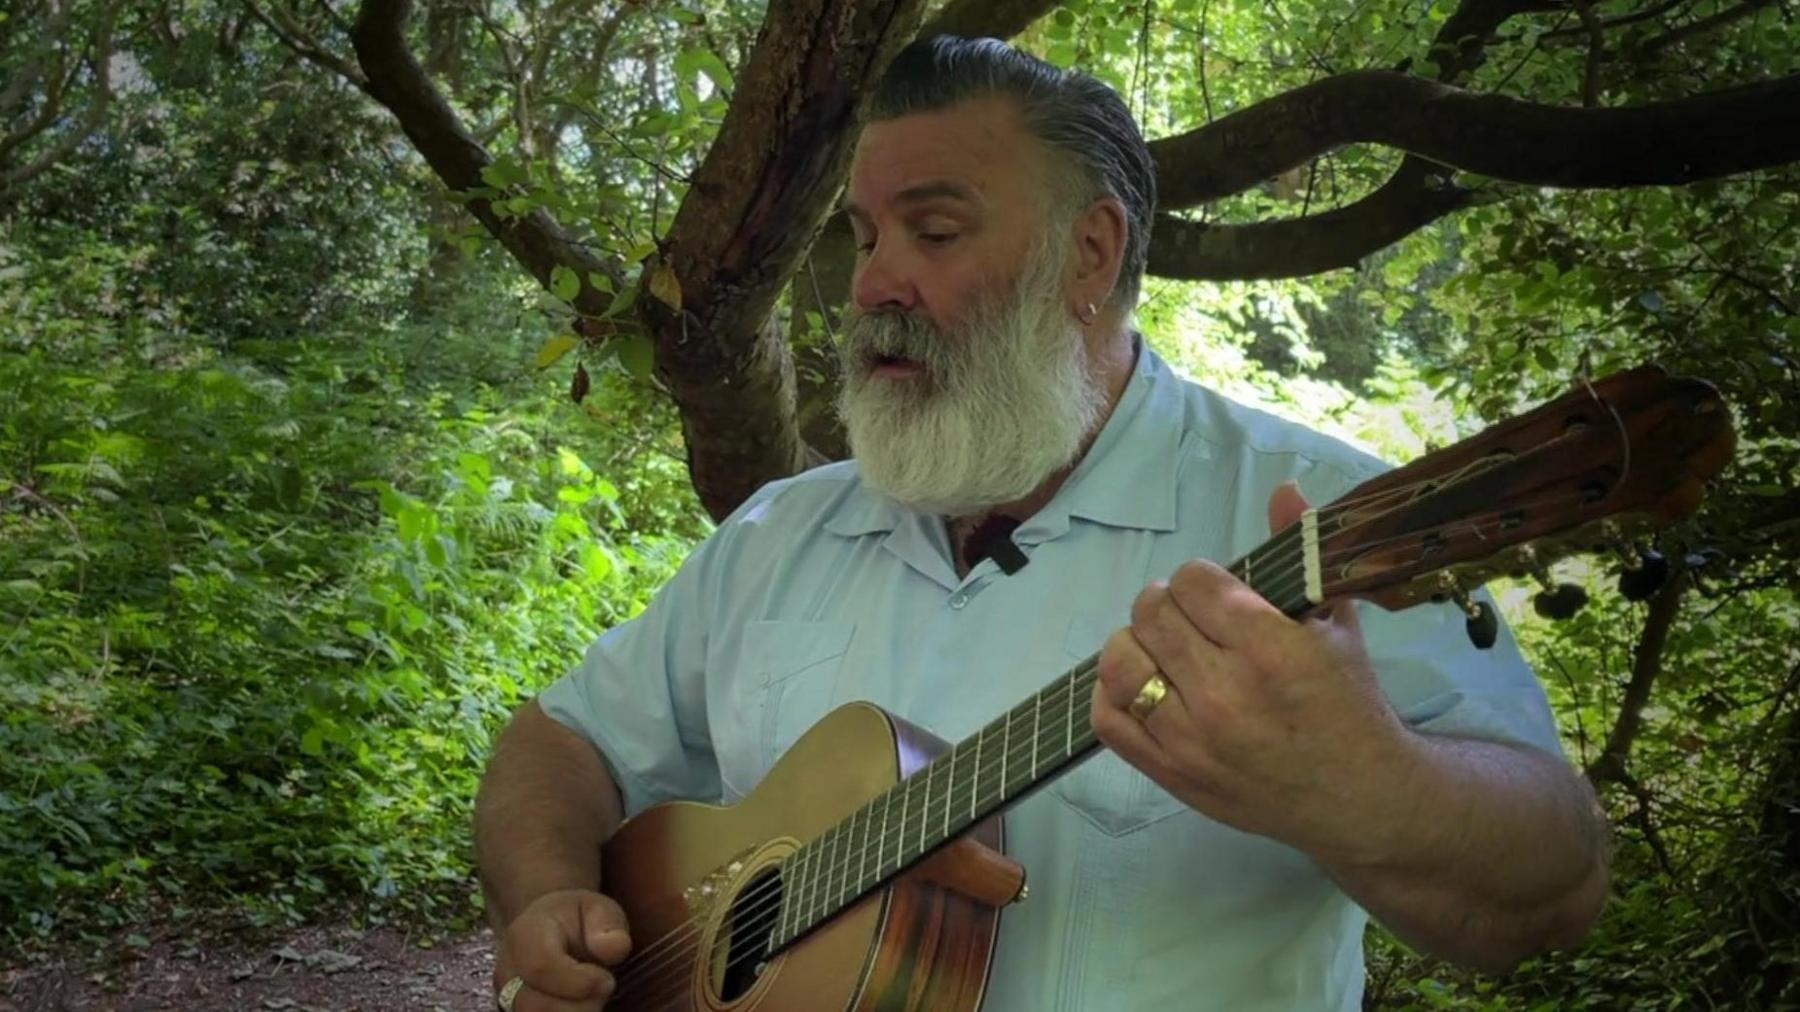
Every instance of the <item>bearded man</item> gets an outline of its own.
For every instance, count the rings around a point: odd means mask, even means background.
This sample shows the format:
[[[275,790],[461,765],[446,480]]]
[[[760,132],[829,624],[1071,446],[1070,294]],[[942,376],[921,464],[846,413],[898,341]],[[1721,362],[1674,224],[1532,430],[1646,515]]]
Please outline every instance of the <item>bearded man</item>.
[[[1395,615],[1347,603],[1294,622],[1217,565],[1382,469],[1381,463],[1322,435],[1231,402],[1175,376],[1131,327],[1155,201],[1151,159],[1128,109],[1103,83],[1049,66],[997,42],[940,38],[908,47],[882,81],[858,147],[844,205],[859,243],[839,405],[856,458],[763,487],[701,544],[643,614],[601,636],[578,667],[521,710],[501,737],[477,803],[482,876],[501,941],[495,980],[514,1012],[600,1008],[631,939],[619,907],[598,893],[600,845],[625,816],[667,799],[738,800],[796,738],[837,704],[868,699],[950,741],[961,739],[1099,649],[1091,718],[1105,751],[1007,812],[1008,849],[1030,874],[1031,901],[1006,910],[984,1006],[990,1012],[1165,1009],[1348,1010],[1360,1008],[1363,928],[1370,913],[1420,950],[1491,970],[1584,936],[1606,894],[1605,826],[1562,754],[1547,703],[1508,635],[1485,653],[1471,648],[1455,609],[1426,607]]]

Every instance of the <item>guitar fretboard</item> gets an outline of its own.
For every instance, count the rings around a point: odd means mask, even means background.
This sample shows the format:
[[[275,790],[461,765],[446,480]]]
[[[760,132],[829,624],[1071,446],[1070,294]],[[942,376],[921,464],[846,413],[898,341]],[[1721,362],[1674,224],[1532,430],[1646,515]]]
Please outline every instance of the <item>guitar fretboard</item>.
[[[783,864],[781,905],[772,932],[772,949],[779,950],[932,851],[1098,750],[1088,708],[1097,676],[1097,655],[1091,656],[1024,701],[875,798],[789,856]],[[1315,518],[1309,516],[1305,524],[1297,524],[1228,568],[1233,574],[1289,614],[1302,613],[1313,603],[1317,570]],[[1306,548],[1315,549],[1309,571]]]

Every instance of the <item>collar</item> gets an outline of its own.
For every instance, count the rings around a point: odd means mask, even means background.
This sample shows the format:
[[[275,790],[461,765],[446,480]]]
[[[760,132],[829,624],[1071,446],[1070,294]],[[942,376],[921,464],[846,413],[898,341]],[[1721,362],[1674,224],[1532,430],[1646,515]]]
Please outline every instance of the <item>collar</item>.
[[[1140,335],[1136,363],[1119,402],[1091,447],[1051,501],[1013,533],[1015,540],[1032,545],[1066,534],[1072,517],[1121,528],[1167,531],[1175,530],[1177,464],[1184,426],[1184,401],[1178,378]],[[829,532],[848,537],[895,530],[908,521],[937,520],[901,507],[857,480],[823,525]]]

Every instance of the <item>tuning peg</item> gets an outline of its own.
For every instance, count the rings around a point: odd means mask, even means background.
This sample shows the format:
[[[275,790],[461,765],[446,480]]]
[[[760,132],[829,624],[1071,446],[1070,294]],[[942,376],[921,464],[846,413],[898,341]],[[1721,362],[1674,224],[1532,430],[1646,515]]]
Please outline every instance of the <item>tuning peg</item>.
[[[1498,620],[1494,610],[1488,601],[1471,601],[1467,595],[1459,592],[1451,598],[1466,616],[1465,629],[1472,644],[1479,649],[1487,650],[1493,647],[1497,639],[1498,629]]]
[[[1622,569],[1619,578],[1619,589],[1622,597],[1634,602],[1647,600],[1659,590],[1667,578],[1669,570],[1667,559],[1658,551],[1652,548],[1639,550],[1637,565]]]
[[[1568,583],[1553,585],[1545,578],[1545,589],[1534,597],[1534,608],[1540,616],[1553,620],[1563,620],[1571,617],[1588,602],[1588,596],[1585,590],[1576,584]]]

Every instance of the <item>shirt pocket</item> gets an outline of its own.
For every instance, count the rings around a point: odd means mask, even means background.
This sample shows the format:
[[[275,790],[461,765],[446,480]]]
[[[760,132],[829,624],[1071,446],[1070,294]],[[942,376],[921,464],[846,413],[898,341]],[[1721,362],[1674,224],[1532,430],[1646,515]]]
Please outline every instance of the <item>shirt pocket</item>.
[[[848,622],[766,621],[752,623],[745,631],[745,668],[759,701],[755,712],[745,715],[756,730],[760,778],[800,737],[828,712],[835,694],[838,673],[856,627]]]
[[[1105,747],[1055,782],[1050,792],[1102,832],[1117,838],[1135,833],[1167,817],[1191,809]],[[1084,616],[1071,620],[1062,648],[1071,666],[1097,653],[1107,637],[1120,626]]]

